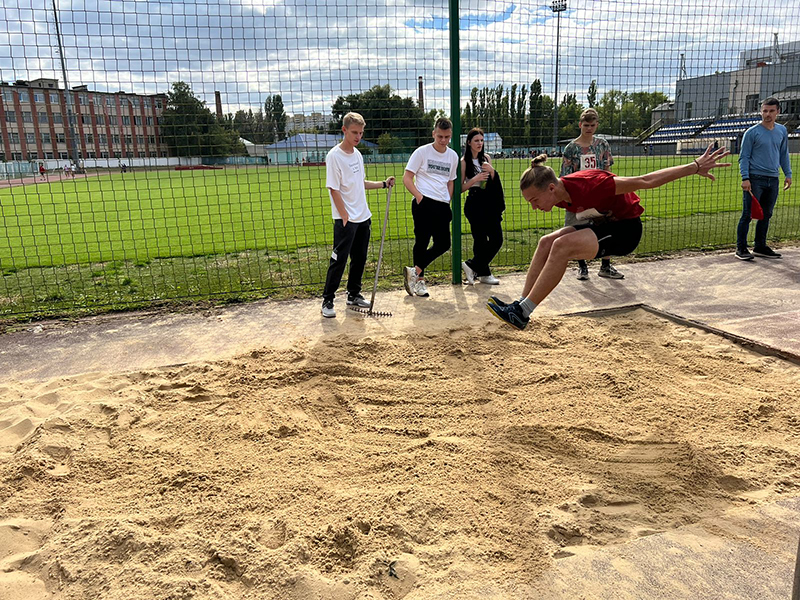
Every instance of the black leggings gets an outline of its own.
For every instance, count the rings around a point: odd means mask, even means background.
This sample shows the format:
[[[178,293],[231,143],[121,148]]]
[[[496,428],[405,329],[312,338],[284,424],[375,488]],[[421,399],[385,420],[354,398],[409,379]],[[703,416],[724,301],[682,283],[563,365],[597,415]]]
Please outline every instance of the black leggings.
[[[421,202],[417,203],[416,199],[412,198],[412,215],[414,223],[415,242],[413,248],[413,255],[414,265],[421,269],[420,275],[424,274],[425,268],[437,258],[449,250],[451,246],[450,225],[452,218],[452,213],[449,203],[438,201],[424,196]],[[428,249],[428,244],[433,238],[433,245]]]
[[[473,238],[473,258],[466,260],[467,265],[476,272],[477,276],[486,276],[491,275],[490,262],[496,256],[503,244],[503,234],[501,225],[502,219],[502,213],[492,206],[482,209],[480,198],[475,198],[471,193],[465,202],[464,213],[470,224]]]

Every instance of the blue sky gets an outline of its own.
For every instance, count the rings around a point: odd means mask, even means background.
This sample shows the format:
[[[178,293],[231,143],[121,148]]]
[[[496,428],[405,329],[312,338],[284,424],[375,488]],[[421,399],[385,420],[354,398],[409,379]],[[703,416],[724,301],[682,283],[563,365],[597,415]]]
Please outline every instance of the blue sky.
[[[372,0],[368,2],[300,0],[58,0],[70,85],[84,84],[101,91],[165,92],[174,80],[188,81],[197,94],[213,106],[213,90],[221,90],[226,112],[260,105],[267,94],[281,94],[289,113],[329,112],[334,97],[388,83],[402,95],[416,96],[418,74],[425,78],[426,107],[449,110],[448,6],[443,0]],[[601,92],[610,88],[672,92],[683,52],[689,77],[735,68],[740,50],[771,44],[773,32],[778,32],[781,43],[800,39],[800,2],[794,0],[768,5],[750,0],[738,4],[687,0],[569,0],[569,9],[560,16],[559,96],[572,91],[584,102],[589,83],[596,78]],[[462,0],[460,4],[462,97],[466,99],[472,86],[525,83],[541,78],[546,93],[553,93],[557,20],[546,2],[494,2]],[[7,81],[45,76],[61,78],[50,0],[4,0],[0,13],[0,79]]]

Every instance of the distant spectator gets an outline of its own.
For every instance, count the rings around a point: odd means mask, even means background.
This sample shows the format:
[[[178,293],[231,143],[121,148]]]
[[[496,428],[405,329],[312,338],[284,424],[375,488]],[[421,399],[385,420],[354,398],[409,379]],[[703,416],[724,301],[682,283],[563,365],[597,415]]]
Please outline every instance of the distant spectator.
[[[767,246],[767,235],[769,224],[779,194],[779,167],[783,172],[785,177],[783,191],[788,190],[792,182],[792,174],[788,149],[788,133],[784,126],[776,122],[780,109],[778,100],[770,97],[763,101],[761,108],[762,121],[745,132],[740,149],[739,162],[743,193],[743,210],[737,229],[737,249],[735,255],[739,260],[753,260],[754,256],[772,259],[777,259],[782,256]],[[763,211],[763,218],[758,221],[755,230],[755,239],[752,253],[748,250],[747,239],[751,217],[752,194],[758,200]]]
[[[598,169],[609,171],[614,162],[609,143],[603,138],[594,136],[599,124],[598,114],[595,109],[590,108],[583,111],[579,118],[580,136],[568,144],[564,150],[560,176],[566,175],[588,169]],[[605,278],[620,279],[625,277],[611,263],[610,257],[603,257],[598,275]],[[578,260],[578,271],[577,280],[589,280],[588,262],[584,260]],[[565,218],[565,226],[574,226],[580,222],[573,212],[566,211]]]

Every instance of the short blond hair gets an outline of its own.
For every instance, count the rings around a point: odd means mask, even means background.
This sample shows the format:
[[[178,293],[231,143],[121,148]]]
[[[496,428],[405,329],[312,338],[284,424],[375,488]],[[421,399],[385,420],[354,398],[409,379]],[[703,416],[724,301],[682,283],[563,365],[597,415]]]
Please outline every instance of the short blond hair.
[[[348,112],[343,118],[343,127],[348,128],[352,125],[359,125],[365,127],[366,124],[363,116],[358,113],[354,112]]]
[[[599,115],[597,111],[593,108],[588,108],[583,111],[580,116],[579,122],[587,122],[592,123],[599,120]]]

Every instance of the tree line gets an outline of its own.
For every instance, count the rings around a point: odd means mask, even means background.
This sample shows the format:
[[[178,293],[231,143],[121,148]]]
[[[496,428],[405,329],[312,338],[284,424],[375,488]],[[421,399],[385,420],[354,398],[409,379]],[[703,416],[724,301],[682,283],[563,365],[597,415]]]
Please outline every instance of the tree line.
[[[551,96],[542,93],[542,83],[538,78],[529,86],[516,84],[506,87],[501,84],[495,87],[473,88],[461,116],[462,130],[467,131],[474,127],[480,127],[487,132],[495,132],[502,136],[504,147],[543,147],[552,145],[555,105]],[[650,126],[652,112],[655,107],[667,101],[668,97],[660,92],[638,92],[630,93],[614,89],[608,90],[598,102],[597,84],[593,79],[587,91],[587,104],[580,103],[575,93],[564,94],[558,106],[558,139],[572,139],[581,134],[578,123],[581,112],[586,108],[593,108],[599,112],[599,122],[598,133],[610,135],[637,136]]]
[[[168,94],[167,104],[159,122],[162,138],[174,156],[218,156],[247,154],[240,137],[257,144],[272,144],[286,138],[287,115],[280,95],[267,95],[263,107],[254,112],[241,110],[218,119],[185,82],[175,82]],[[551,96],[542,93],[542,82],[537,79],[530,84],[473,88],[461,115],[462,132],[477,127],[501,135],[504,147],[548,147],[552,142],[555,105]],[[376,144],[378,153],[406,153],[430,141],[433,124],[443,113],[437,110],[423,111],[412,97],[400,97],[387,85],[377,85],[363,92],[337,97],[331,108],[332,121],[327,131],[338,134],[341,130],[343,116],[350,111],[360,112],[367,122],[364,140]],[[565,94],[558,106],[559,127],[557,139],[570,139],[579,136],[578,118],[585,107],[595,108],[599,115],[599,133],[637,137],[650,125],[652,109],[669,99],[661,92],[629,92],[611,89],[598,98],[596,81],[592,81],[586,93],[586,105],[579,101],[575,93]]]

